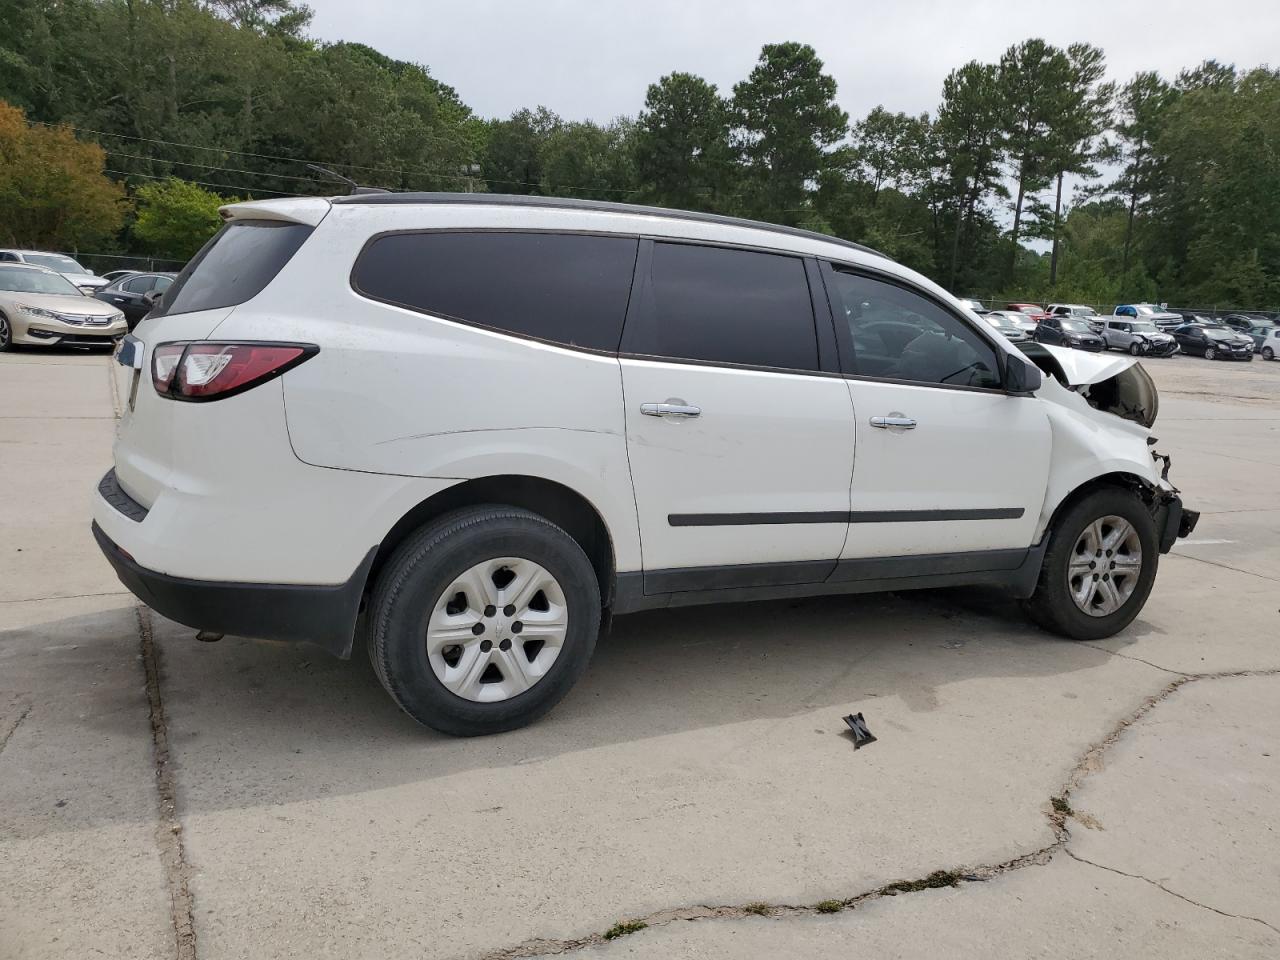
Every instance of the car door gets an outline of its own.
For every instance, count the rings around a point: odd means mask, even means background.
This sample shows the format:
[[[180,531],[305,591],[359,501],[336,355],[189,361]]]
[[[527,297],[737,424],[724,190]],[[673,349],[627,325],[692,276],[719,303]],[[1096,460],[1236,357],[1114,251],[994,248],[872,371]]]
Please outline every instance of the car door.
[[[1198,354],[1203,352],[1205,336],[1198,326],[1189,325],[1178,328],[1174,331],[1174,337],[1183,351]]]
[[[846,535],[854,441],[850,397],[838,370],[829,319],[820,348],[814,293],[822,287],[814,266],[799,256],[654,238],[642,242],[620,355],[628,450],[641,536],[646,593],[819,582],[832,571]]]
[[[1037,329],[1038,334],[1037,339],[1045,343],[1061,345],[1063,341],[1063,337],[1060,325],[1060,318],[1050,317],[1041,321]]]
[[[854,413],[857,451],[851,489],[849,534],[841,555],[846,577],[857,577],[867,568],[860,560],[890,557],[938,557],[936,568],[927,563],[911,568],[919,573],[956,570],[1001,569],[1018,564],[1033,541],[1047,483],[1051,450],[1050,426],[1040,400],[1031,395],[1011,395],[1002,388],[1004,349],[934,295],[894,277],[827,263],[823,268]],[[868,355],[869,330],[911,327],[916,335],[905,343],[884,341]]]

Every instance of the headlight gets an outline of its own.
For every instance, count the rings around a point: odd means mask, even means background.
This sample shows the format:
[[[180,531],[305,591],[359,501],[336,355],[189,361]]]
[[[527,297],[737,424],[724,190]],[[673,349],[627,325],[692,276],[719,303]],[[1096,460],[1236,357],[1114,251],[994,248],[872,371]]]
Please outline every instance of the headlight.
[[[124,319],[124,315],[122,311],[117,310],[110,314],[108,321],[110,323],[115,323]]]
[[[47,309],[26,305],[19,304],[18,309],[24,313],[32,316],[50,320],[58,320],[59,318],[57,314]]]

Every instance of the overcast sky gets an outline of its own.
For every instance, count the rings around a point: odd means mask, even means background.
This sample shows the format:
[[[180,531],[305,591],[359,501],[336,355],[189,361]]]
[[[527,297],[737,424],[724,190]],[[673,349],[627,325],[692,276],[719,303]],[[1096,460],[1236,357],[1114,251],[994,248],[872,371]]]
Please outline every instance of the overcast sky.
[[[1168,77],[1209,57],[1245,66],[1280,62],[1280,4],[1274,0],[1104,0],[985,0],[938,2],[927,0],[627,0],[506,0],[443,3],[433,0],[307,0],[316,12],[311,32],[319,39],[361,41],[392,57],[423,63],[481,116],[506,116],[519,107],[545,105],[565,118],[604,120],[641,110],[647,85],[673,70],[697,73],[718,85],[724,94],[749,73],[764,43],[794,40],[812,44],[837,82],[839,104],[856,120],[877,104],[911,113],[935,110],[947,72],[971,59],[993,61],[1011,44],[1036,35],[1060,45],[1083,40],[1104,48],[1112,79],[1126,80],[1139,70],[1156,69]]]

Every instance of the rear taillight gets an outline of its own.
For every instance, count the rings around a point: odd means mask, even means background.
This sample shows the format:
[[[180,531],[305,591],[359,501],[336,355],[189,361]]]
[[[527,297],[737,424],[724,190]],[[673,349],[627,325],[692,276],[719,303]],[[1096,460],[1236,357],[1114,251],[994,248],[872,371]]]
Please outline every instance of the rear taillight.
[[[251,342],[244,343],[193,342],[158,345],[152,354],[152,378],[157,393],[167,398],[199,402],[222,399],[244,391],[280,375],[315,355],[319,348],[311,344]]]

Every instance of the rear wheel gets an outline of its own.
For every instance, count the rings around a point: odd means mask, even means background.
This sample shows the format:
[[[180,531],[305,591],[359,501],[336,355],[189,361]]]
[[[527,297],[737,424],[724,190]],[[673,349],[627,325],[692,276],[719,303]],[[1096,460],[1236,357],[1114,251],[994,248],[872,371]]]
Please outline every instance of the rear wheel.
[[[1043,628],[1078,641],[1109,637],[1127,626],[1140,612],[1149,595],[1158,565],[1159,547],[1155,522],[1146,504],[1133,492],[1110,486],[1091,493],[1069,508],[1054,526],[1035,593],[1024,605],[1031,618]]]
[[[370,607],[369,654],[379,679],[400,707],[417,721],[445,733],[462,736],[481,735],[519,728],[541,717],[560,701],[582,674],[592,654],[600,622],[600,593],[594,570],[580,546],[562,529],[530,511],[500,506],[482,506],[457,511],[430,523],[397,549],[378,578]]]
[[[1271,347],[1265,347],[1261,350],[1261,354],[1264,359],[1270,361],[1275,359],[1275,354]]]

